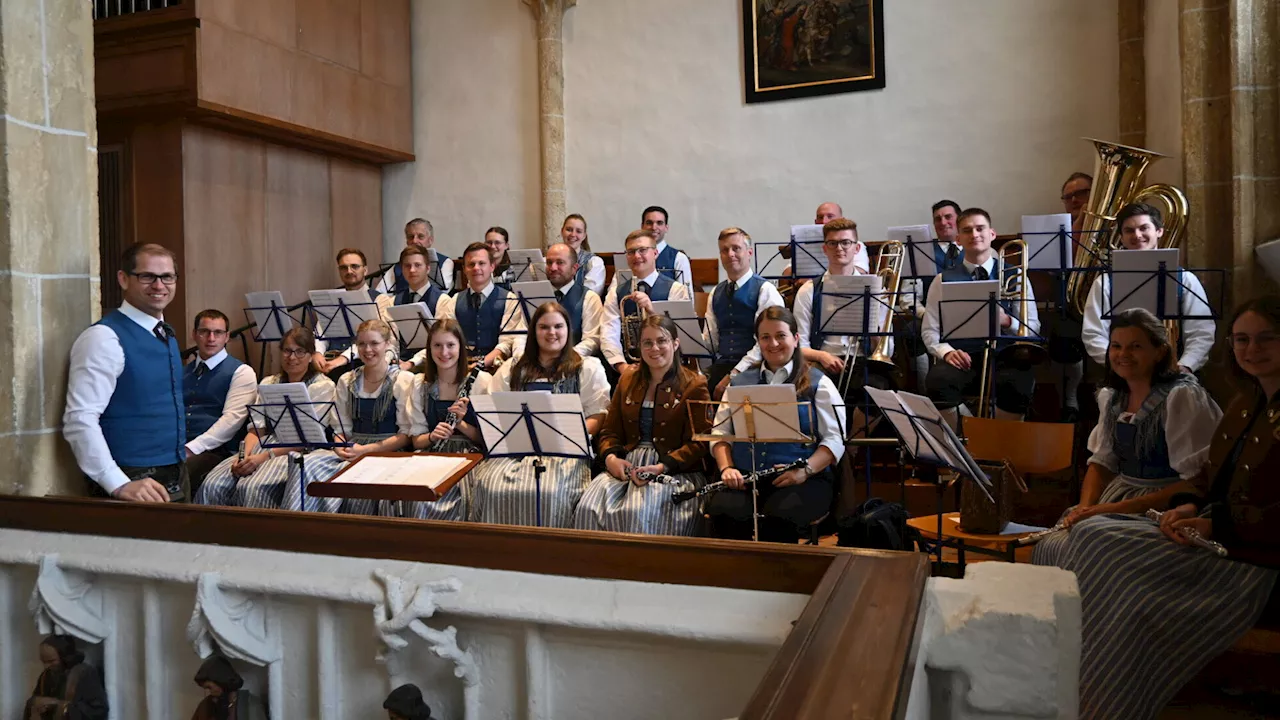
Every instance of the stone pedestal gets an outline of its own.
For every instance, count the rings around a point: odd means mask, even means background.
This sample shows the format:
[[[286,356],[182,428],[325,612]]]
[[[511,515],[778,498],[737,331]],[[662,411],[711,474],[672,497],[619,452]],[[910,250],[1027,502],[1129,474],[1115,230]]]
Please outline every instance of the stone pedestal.
[[[576,5],[577,0],[524,0],[536,13],[538,20],[538,41],[541,164],[542,168],[542,230],[541,245],[544,249],[559,240],[561,224],[566,214],[565,167],[564,82],[562,29],[565,10]]]
[[[91,3],[80,0],[27,0],[0,3],[0,378],[0,455],[8,463],[0,478],[0,492],[36,495],[81,491],[83,484],[69,449],[60,434],[70,347],[76,337],[97,315],[99,290],[98,271],[97,170]]]

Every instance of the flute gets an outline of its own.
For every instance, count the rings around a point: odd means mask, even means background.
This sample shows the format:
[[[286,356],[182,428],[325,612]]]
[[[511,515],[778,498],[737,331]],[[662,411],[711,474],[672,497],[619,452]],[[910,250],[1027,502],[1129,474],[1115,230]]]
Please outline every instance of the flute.
[[[1207,538],[1200,534],[1199,531],[1191,527],[1180,527],[1177,532],[1190,541],[1194,545],[1212,552],[1221,557],[1226,557],[1228,553],[1226,549],[1222,544]],[[1147,509],[1146,516],[1159,523],[1162,517],[1162,513],[1154,509]]]
[[[468,397],[472,386],[482,368],[481,365],[476,365],[471,370],[458,389],[457,401]],[[461,419],[457,413],[450,411],[445,418],[444,422],[449,425],[451,430],[456,428]],[[437,441],[430,446],[429,452],[441,452],[450,438],[446,438]]]
[[[1020,538],[1016,542],[1017,545],[1022,546],[1033,544],[1050,535],[1067,529],[1067,527],[1062,521],[1052,527],[1044,530],[1034,532]]]
[[[745,475],[742,481],[744,485],[751,485],[764,481],[770,480],[787,472],[805,466],[807,462],[805,459],[798,459],[787,465],[758,471]],[[673,504],[679,504],[691,499],[703,496],[710,493],[729,488],[728,484],[724,481],[718,481],[704,486],[696,490],[673,494],[672,499]]]

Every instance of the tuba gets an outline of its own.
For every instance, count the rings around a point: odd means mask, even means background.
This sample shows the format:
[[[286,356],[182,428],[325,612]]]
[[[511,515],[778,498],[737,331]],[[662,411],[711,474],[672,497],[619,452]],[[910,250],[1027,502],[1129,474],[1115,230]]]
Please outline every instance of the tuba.
[[[1030,254],[1024,240],[1014,238],[1000,247],[996,269],[1001,279],[999,297],[1002,303],[1008,302],[1016,304],[1016,315],[1019,322],[1015,341],[997,352],[992,341],[984,352],[978,406],[978,415],[985,418],[989,408],[993,407],[994,383],[993,360],[998,356],[1016,355],[1031,365],[1041,364],[1047,357],[1047,350],[1042,342],[1032,339],[1032,333],[1025,321],[1031,302],[1028,291],[1030,282],[1029,269]],[[1005,279],[1003,269],[1016,263],[1020,271]]]
[[[1083,316],[1089,293],[1095,280],[1110,262],[1110,251],[1119,247],[1119,229],[1115,223],[1116,214],[1126,205],[1137,201],[1157,207],[1164,219],[1165,230],[1160,248],[1179,247],[1187,226],[1188,202],[1182,191],[1172,185],[1160,184],[1143,187],[1142,182],[1146,169],[1151,162],[1165,156],[1147,150],[1092,139],[1098,153],[1089,203],[1083,211],[1081,226],[1074,234],[1076,243],[1074,266],[1080,270],[1069,275],[1067,291],[1068,302],[1078,315]]]
[[[877,258],[874,274],[881,277],[884,301],[886,306],[883,320],[878,327],[882,334],[877,337],[867,360],[893,367],[893,360],[888,351],[891,335],[894,312],[898,299],[901,277],[901,271],[905,256],[905,245],[899,241],[886,241],[880,248]]]

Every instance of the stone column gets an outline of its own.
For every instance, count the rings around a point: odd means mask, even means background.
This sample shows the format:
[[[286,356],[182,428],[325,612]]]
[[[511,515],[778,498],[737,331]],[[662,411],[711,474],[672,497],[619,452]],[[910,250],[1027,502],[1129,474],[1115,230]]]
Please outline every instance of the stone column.
[[[79,492],[84,486],[69,449],[60,433],[70,346],[79,332],[95,319],[98,305],[97,145],[91,3],[81,0],[25,0],[0,3],[0,378],[0,457],[5,458],[7,472],[0,474],[0,492],[34,495]]]
[[[576,5],[577,0],[524,0],[525,4],[533,8],[538,20],[540,131],[542,171],[542,245],[544,249],[559,240],[560,225],[566,213],[565,167],[564,80],[562,31],[565,11]]]
[[[1118,0],[1119,51],[1119,102],[1120,112],[1119,143],[1142,148],[1146,141],[1146,69],[1145,46],[1145,12],[1146,0]]]
[[[1273,0],[1181,0],[1180,36],[1182,57],[1184,178],[1192,212],[1186,253],[1192,266],[1227,268],[1232,273],[1227,282],[1223,313],[1228,315],[1235,304],[1263,291],[1275,291],[1276,286],[1267,279],[1255,260],[1254,247],[1280,237],[1280,9]],[[1217,282],[1205,282],[1212,296]]]

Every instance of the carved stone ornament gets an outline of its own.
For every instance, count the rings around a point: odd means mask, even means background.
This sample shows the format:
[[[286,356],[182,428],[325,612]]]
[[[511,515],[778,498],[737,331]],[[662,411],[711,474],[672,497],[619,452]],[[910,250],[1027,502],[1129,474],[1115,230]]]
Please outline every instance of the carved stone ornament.
[[[429,649],[436,655],[453,663],[455,676],[461,679],[468,690],[479,685],[478,669],[470,652],[461,650],[457,643],[455,627],[450,626],[440,631],[426,625],[423,620],[432,617],[437,609],[436,593],[457,592],[461,586],[457,579],[451,578],[414,587],[404,580],[381,570],[375,570],[375,576],[385,586],[385,600],[374,607],[375,622],[378,635],[387,650],[378,655],[378,662],[388,663],[398,651],[408,646],[408,640],[401,636],[406,629],[428,643]],[[406,604],[406,597],[412,592],[412,601]]]
[[[53,633],[68,634],[88,643],[103,643],[110,631],[103,619],[103,597],[101,592],[94,587],[91,578],[72,572],[65,572],[59,567],[56,553],[41,556],[38,576],[28,605],[41,635]]]
[[[187,636],[199,657],[205,658],[217,650],[230,658],[244,661],[259,666],[267,666],[280,660],[282,655],[278,639],[269,629],[267,608],[254,598],[240,593],[223,591],[219,586],[218,573],[202,573],[198,578],[196,604],[187,627]]]

